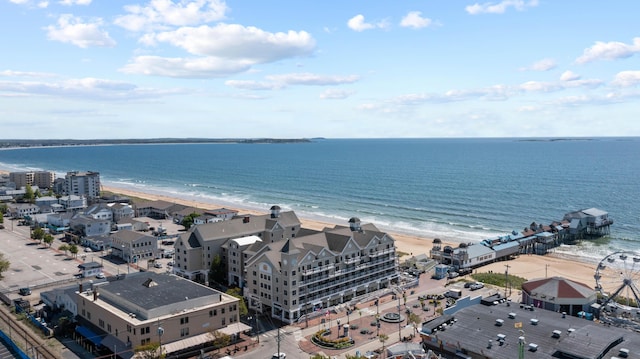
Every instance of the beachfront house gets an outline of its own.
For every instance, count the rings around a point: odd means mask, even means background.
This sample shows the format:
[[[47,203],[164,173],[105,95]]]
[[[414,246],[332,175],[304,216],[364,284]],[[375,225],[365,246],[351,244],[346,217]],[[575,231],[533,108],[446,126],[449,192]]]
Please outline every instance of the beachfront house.
[[[82,196],[72,195],[67,195],[59,198],[59,204],[62,205],[65,211],[72,212],[76,212],[83,209],[87,207],[87,201],[86,197]]]
[[[135,217],[147,217],[158,220],[172,220],[172,213],[179,212],[188,207],[183,205],[160,200],[153,201],[146,201],[134,204],[133,209],[134,207]]]
[[[113,214],[113,221],[117,223],[124,219],[134,218],[135,213],[132,206],[126,203],[111,203],[107,205],[109,206]]]
[[[65,175],[64,188],[64,193],[67,195],[73,195],[91,199],[92,201],[100,197],[101,184],[99,172],[88,171],[84,172],[78,171],[70,171]]]

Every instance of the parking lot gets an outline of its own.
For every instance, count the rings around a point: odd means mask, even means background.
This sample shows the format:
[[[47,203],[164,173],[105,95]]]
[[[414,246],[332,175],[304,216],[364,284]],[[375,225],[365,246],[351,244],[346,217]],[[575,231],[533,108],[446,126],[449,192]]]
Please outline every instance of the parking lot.
[[[9,270],[3,273],[3,278],[0,282],[0,291],[13,299],[21,297],[35,304],[39,301],[39,293],[44,290],[49,290],[54,287],[69,285],[78,281],[79,265],[83,263],[94,262],[100,263],[103,267],[103,273],[107,276],[128,273],[141,269],[162,272],[170,271],[172,267],[167,264],[173,260],[173,256],[152,261],[144,261],[130,266],[119,258],[113,257],[109,251],[96,251],[86,250],[82,246],[75,257],[70,253],[58,250],[60,245],[65,244],[62,240],[62,235],[56,235],[54,242],[50,245],[30,239],[30,227],[18,225],[19,221],[5,218],[4,229],[0,229],[0,251],[11,264]],[[167,238],[162,245],[163,238],[158,241],[158,247],[168,251],[173,249],[173,242],[175,238]],[[163,224],[169,235],[178,233],[182,227],[174,224]],[[21,296],[19,292],[19,288],[30,288],[32,293]]]

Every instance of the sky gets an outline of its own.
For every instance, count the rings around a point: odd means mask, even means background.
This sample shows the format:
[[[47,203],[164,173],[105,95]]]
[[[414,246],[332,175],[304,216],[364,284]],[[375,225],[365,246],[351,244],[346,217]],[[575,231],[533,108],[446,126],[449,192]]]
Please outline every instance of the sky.
[[[251,138],[411,138],[640,136],[640,0],[504,0],[477,2],[473,0],[407,1],[358,0],[344,1],[233,0],[0,0],[0,139]]]

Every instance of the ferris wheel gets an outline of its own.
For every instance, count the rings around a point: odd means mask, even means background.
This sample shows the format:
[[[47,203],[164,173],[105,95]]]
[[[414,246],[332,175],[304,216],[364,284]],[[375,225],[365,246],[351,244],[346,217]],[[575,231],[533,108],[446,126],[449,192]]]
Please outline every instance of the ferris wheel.
[[[637,308],[640,304],[640,255],[636,253],[632,252],[621,251],[610,254],[603,258],[598,265],[594,277],[596,281],[596,285],[595,289],[603,296],[604,300],[602,305],[603,309],[610,301]]]

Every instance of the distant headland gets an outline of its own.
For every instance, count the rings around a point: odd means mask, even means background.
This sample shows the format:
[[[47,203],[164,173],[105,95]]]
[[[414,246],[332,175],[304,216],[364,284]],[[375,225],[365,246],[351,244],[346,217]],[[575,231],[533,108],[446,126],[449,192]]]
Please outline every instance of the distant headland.
[[[313,141],[305,138],[295,139],[262,138],[226,139],[198,138],[152,138],[150,139],[89,139],[85,140],[71,139],[0,139],[0,148],[14,148],[37,147],[81,146],[104,145],[143,144],[196,144],[200,143],[223,144],[229,144],[233,143],[240,144],[272,144],[305,143]]]

